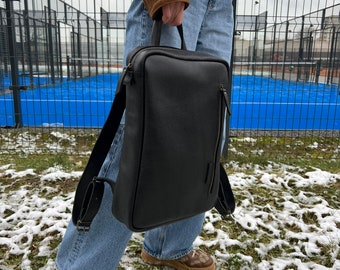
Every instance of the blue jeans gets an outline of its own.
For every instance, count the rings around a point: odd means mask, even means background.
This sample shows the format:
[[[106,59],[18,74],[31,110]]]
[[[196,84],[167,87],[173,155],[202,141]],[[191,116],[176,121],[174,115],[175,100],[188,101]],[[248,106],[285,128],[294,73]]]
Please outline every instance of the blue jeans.
[[[92,224],[90,232],[78,232],[72,222],[70,222],[58,251],[56,262],[58,269],[116,269],[119,264],[120,259],[131,237],[132,233],[125,225],[121,223],[112,215],[111,208],[112,196],[110,187],[106,184],[104,195],[100,209]],[[231,54],[233,31],[233,18],[231,0],[202,0],[198,1],[192,1],[185,13],[183,24],[185,39],[188,50],[194,50],[212,54],[223,58],[229,62]],[[172,224],[154,229],[145,233],[143,248],[151,255],[161,259],[166,259],[170,260],[177,259],[191,252],[193,248],[193,242],[200,232],[204,219],[204,213],[194,217]],[[141,0],[133,0],[127,16],[127,28],[124,61],[125,63],[127,53],[135,47],[148,45],[150,38],[152,23],[143,5]],[[123,120],[114,139],[113,143],[100,171],[100,176],[115,180],[117,176],[124,134],[124,122]],[[171,46],[180,47],[180,42],[176,27],[163,27],[161,43]]]

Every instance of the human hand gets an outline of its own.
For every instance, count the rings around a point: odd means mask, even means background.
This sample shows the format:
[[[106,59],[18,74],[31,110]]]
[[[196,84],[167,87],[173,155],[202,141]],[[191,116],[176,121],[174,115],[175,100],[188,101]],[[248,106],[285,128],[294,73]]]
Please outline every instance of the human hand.
[[[178,2],[174,3],[168,4],[162,7],[162,14],[163,12],[162,20],[164,24],[167,24],[173,26],[177,26],[181,24],[183,19],[184,15],[185,4],[182,2]]]

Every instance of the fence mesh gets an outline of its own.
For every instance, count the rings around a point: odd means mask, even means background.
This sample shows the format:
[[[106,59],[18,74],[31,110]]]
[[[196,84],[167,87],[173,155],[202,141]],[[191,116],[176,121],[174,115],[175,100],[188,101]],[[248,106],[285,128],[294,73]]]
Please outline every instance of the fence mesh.
[[[44,151],[53,152],[71,150],[77,154],[85,154],[93,143],[109,111],[122,64],[125,36],[125,17],[131,1],[93,1],[29,0],[13,1],[0,1],[0,153]],[[230,151],[247,152],[251,148],[254,153],[264,155],[284,154],[293,156],[305,152],[314,157],[340,158],[340,144],[340,4],[337,0],[317,1],[253,1],[237,0],[234,34],[232,108]],[[72,144],[79,145],[75,149]]]

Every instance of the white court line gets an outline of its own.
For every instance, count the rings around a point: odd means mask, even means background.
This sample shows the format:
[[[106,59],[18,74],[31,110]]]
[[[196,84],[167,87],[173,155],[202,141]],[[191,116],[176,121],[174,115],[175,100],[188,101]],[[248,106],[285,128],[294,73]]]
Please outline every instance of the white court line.
[[[63,102],[67,103],[68,102],[85,103],[112,103],[113,100],[109,101],[103,100],[52,100],[42,99],[44,100],[36,99],[21,99],[21,101],[32,102]]]

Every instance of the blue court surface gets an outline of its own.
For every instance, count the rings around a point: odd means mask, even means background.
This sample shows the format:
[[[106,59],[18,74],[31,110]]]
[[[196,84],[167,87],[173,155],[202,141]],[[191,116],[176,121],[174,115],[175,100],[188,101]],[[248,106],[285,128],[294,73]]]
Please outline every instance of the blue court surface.
[[[337,85],[328,86],[323,84],[292,82],[256,76],[233,76],[231,128],[235,129],[294,130],[308,129],[319,130],[340,130],[340,91]],[[46,87],[20,91],[22,117],[24,126],[101,127],[109,112],[119,74],[104,74],[88,78],[68,81]],[[0,126],[15,126],[13,104],[13,97],[11,93],[0,92]],[[23,78],[22,85],[29,84],[27,78]]]

